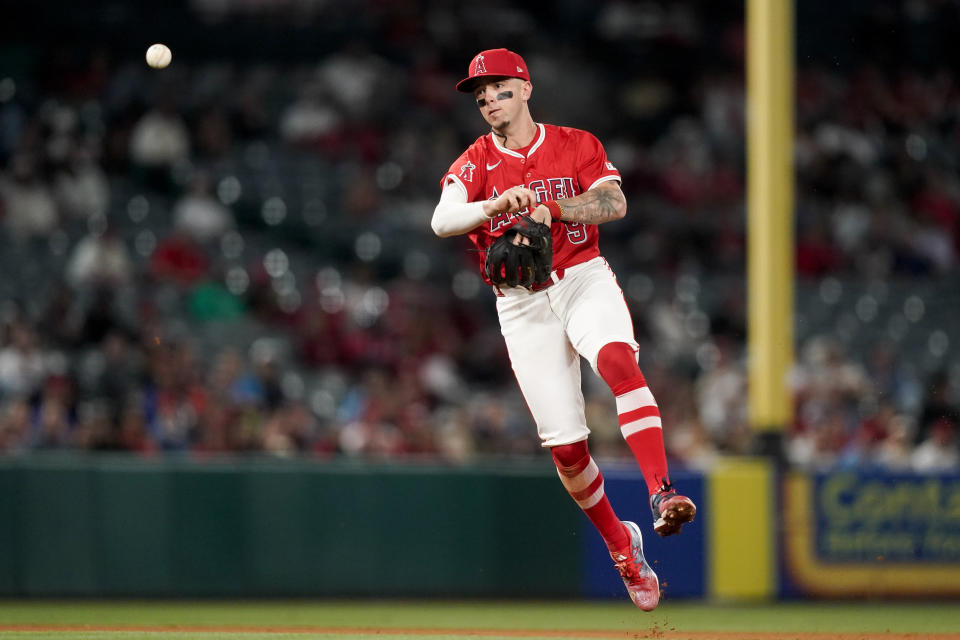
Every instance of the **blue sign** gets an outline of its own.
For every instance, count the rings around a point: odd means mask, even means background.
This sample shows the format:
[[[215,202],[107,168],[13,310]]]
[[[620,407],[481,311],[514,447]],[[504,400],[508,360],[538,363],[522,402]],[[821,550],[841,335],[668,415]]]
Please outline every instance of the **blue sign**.
[[[693,522],[685,525],[681,534],[661,539],[652,529],[653,519],[649,505],[647,487],[639,470],[608,470],[607,464],[603,469],[605,492],[620,519],[636,521],[642,531],[645,557],[658,575],[664,600],[674,597],[703,597],[706,593],[706,509],[700,511]],[[585,572],[584,594],[590,597],[626,597],[625,587],[613,564],[602,539],[585,515],[583,519]],[[678,489],[698,505],[705,505],[705,481],[702,474],[671,472],[671,479]]]
[[[879,561],[898,563],[955,563],[960,561],[960,476],[885,475],[845,472],[817,476],[815,482],[814,506],[816,511],[816,552],[823,562]]]

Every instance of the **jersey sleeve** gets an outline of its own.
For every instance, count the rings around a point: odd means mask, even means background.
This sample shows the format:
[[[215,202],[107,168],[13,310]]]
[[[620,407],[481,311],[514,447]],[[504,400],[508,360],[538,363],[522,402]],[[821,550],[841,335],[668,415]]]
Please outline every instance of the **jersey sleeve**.
[[[583,192],[588,190],[605,181],[613,180],[619,183],[621,179],[619,172],[609,160],[602,145],[598,139],[588,132],[582,130],[578,144],[578,173],[577,178]]]
[[[483,167],[484,158],[479,145],[475,143],[468,148],[450,167],[441,182],[441,191],[449,183],[457,184],[463,188],[467,196],[467,202],[474,202],[482,197],[486,172],[477,168]]]

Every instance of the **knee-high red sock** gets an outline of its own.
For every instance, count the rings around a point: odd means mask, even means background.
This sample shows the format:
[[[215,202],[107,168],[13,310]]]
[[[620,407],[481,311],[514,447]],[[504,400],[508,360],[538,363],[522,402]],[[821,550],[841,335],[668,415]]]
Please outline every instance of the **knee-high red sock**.
[[[571,496],[599,531],[611,553],[626,553],[624,549],[629,549],[631,543],[628,534],[615,513],[604,491],[603,478],[598,467],[590,455],[586,440],[550,448],[562,483]]]
[[[655,400],[638,365],[635,352],[630,345],[620,342],[606,344],[599,352],[597,366],[599,373],[615,395],[619,422],[622,434],[642,471],[651,496],[665,483],[669,483],[660,412]]]

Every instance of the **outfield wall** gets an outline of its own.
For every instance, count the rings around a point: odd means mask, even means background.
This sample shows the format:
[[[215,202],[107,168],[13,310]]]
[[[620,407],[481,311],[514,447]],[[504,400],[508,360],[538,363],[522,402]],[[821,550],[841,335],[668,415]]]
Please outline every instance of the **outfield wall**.
[[[623,597],[623,587],[596,532],[563,490],[549,461],[468,467],[328,464],[310,461],[246,460],[229,461],[91,456],[0,460],[0,596],[278,596]],[[644,534],[646,556],[660,576],[666,597],[752,600],[786,596],[960,596],[960,477],[877,476],[848,472],[815,476],[788,474],[780,484],[770,464],[758,459],[725,460],[708,475],[675,472],[672,479],[701,506],[696,520],[681,535],[660,540],[652,531],[642,476],[635,468],[603,464],[607,493],[621,517],[637,520]]]
[[[550,462],[473,467],[348,465],[297,461],[202,461],[93,456],[57,458],[31,457],[0,461],[0,596],[364,596],[545,597],[622,596],[623,586],[592,527],[563,489]],[[699,521],[667,548],[652,533],[642,477],[636,472],[611,472],[607,488],[624,517],[638,519],[646,534],[649,556],[674,553],[660,571],[679,595],[704,595],[704,521]],[[702,505],[704,479],[693,475],[677,478]]]
[[[401,596],[572,595],[580,581],[580,563],[556,559],[579,557],[579,516],[550,470],[541,468],[496,470],[326,465],[297,462],[194,463],[187,460],[112,458],[41,460],[30,458],[0,466],[0,595],[134,595],[149,596],[356,595]]]

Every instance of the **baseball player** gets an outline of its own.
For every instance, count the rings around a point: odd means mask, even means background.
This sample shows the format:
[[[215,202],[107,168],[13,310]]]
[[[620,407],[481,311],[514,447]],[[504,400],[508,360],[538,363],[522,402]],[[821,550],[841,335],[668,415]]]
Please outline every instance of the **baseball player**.
[[[482,276],[494,289],[499,320],[513,369],[544,446],[550,449],[564,487],[600,532],[633,602],[644,611],[654,610],[660,597],[658,578],[643,556],[641,531],[635,523],[618,519],[605,494],[601,472],[589,453],[579,361],[583,356],[614,393],[622,434],[641,468],[647,485],[655,530],[661,537],[675,534],[696,515],[695,503],[676,492],[669,481],[659,409],[639,367],[631,317],[617,280],[598,249],[598,224],[623,218],[627,207],[618,172],[595,137],[586,131],[534,122],[528,104],[533,89],[523,57],[504,48],[481,51],[469,63],[468,76],[455,85],[458,91],[472,94],[491,131],[470,145],[443,176],[441,197],[432,217],[432,230],[440,237],[467,234],[479,251]]]

